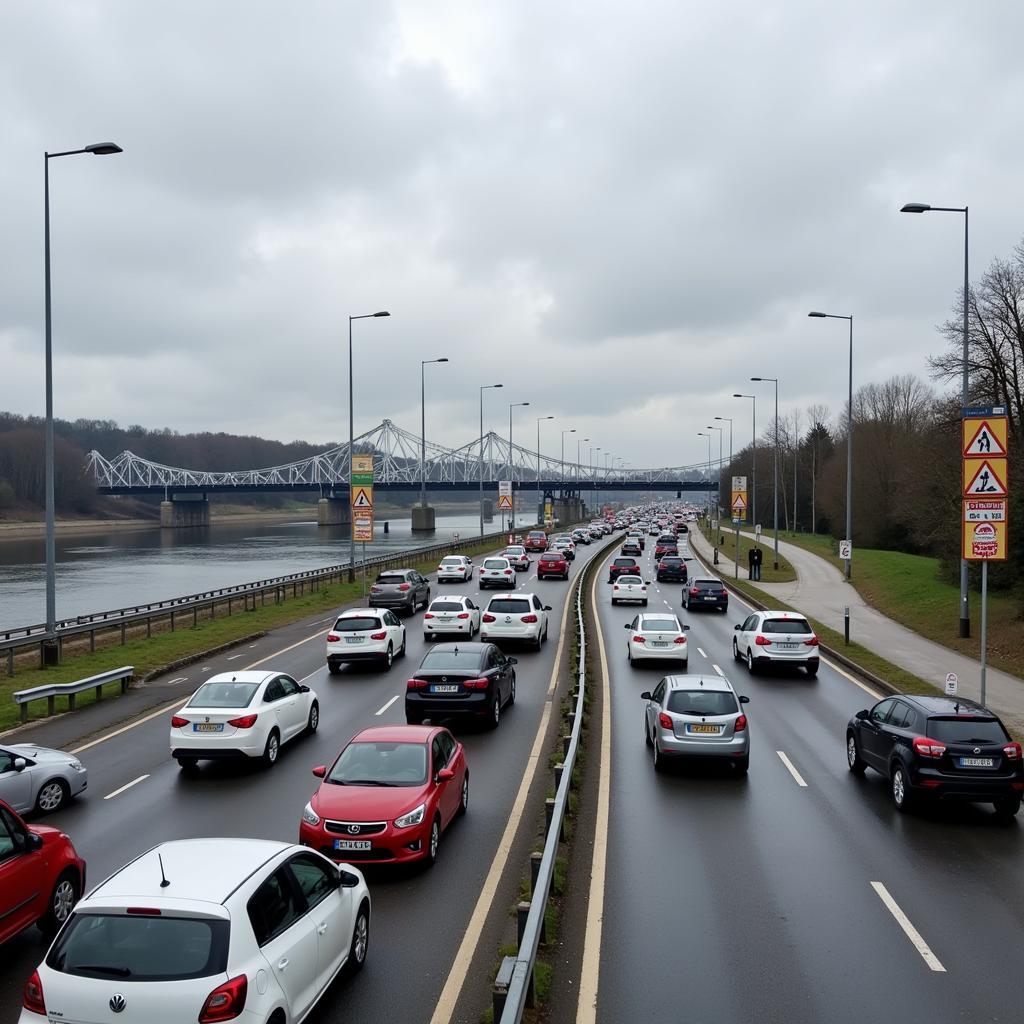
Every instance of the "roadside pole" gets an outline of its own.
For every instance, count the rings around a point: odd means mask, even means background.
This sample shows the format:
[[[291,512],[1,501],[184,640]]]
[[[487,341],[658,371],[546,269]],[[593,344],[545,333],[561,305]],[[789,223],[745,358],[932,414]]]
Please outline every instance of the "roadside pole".
[[[980,668],[980,703],[984,706],[986,702],[987,634],[987,606],[988,560],[982,561],[981,581]]]
[[[367,570],[366,559],[366,542],[363,540],[362,545],[362,595],[364,599],[366,595],[366,574]]]
[[[735,526],[735,541],[734,578],[738,580],[739,564],[739,546],[740,524],[745,521],[748,503],[747,486],[747,478],[743,476],[732,476],[732,490],[730,506],[732,513],[732,520]]]

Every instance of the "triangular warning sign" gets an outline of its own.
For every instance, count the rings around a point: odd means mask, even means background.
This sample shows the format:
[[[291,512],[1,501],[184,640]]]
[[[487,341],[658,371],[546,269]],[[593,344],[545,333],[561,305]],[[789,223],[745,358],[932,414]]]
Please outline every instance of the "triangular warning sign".
[[[745,510],[746,506],[746,502],[742,496],[738,494],[732,504],[732,509],[739,511]]]
[[[1007,495],[1007,488],[1004,482],[997,474],[988,460],[984,460],[979,465],[970,482],[965,488],[964,493],[972,496],[979,495],[994,497],[1003,497]]]
[[[352,499],[351,506],[354,509],[373,509],[373,503],[372,499],[365,488],[359,488],[355,493]]]
[[[498,509],[512,509],[513,506],[511,496],[507,495],[499,495]]]
[[[994,431],[987,420],[983,420],[978,427],[971,440],[964,448],[963,453],[964,457],[990,456],[995,457],[1006,457],[1007,453],[1005,447],[1000,441],[998,434]]]

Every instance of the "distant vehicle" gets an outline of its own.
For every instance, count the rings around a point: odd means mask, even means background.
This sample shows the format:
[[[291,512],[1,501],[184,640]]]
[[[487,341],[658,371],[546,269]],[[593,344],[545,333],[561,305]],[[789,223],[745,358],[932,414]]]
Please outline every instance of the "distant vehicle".
[[[724,612],[728,610],[728,592],[723,582],[718,577],[693,577],[683,589],[682,598],[684,607],[689,611],[700,609],[719,609]]]
[[[569,564],[564,552],[554,549],[540,555],[537,565],[537,580],[554,577],[569,580]]]
[[[437,571],[437,582],[463,582],[471,580],[473,576],[473,564],[471,559],[465,556],[453,555],[442,558]]]
[[[626,533],[627,541],[625,542],[635,541],[643,552],[645,545],[645,532],[639,529],[632,528]]]
[[[482,617],[480,641],[519,640],[529,643],[539,650],[548,637],[548,614],[552,607],[543,604],[535,594],[513,592],[494,595],[490,600]]]
[[[430,600],[431,592],[429,581],[414,569],[385,570],[379,574],[371,587],[368,604],[372,607],[381,607],[401,610],[408,614],[413,614],[419,606],[426,607]]]
[[[413,677],[408,680],[405,701],[406,722],[419,725],[425,718],[472,717],[482,719],[492,728],[498,727],[503,708],[514,704],[516,689],[515,658],[509,657],[493,644],[474,642],[438,643],[427,652]]]
[[[670,538],[660,537],[656,543],[654,554],[655,559],[659,559],[666,554],[674,553],[678,553],[678,546],[675,537]]]
[[[623,573],[635,575],[639,573],[639,565],[636,557],[620,556],[613,559],[609,565],[609,577],[608,582],[612,583]]]
[[[819,640],[806,619],[799,614],[782,611],[759,611],[753,613],[734,627],[733,648],[734,659],[746,661],[748,669],[752,674],[761,668],[774,664],[785,664],[804,668],[809,676],[816,676],[819,666]]]
[[[620,549],[622,555],[641,556],[644,547],[635,539],[626,539]]]
[[[581,528],[577,528],[573,530],[571,535],[574,542],[581,543],[589,545],[593,541],[590,532]]]
[[[524,545],[510,545],[503,550],[502,555],[508,559],[516,571],[525,571],[530,568],[531,562]]]
[[[0,799],[0,944],[34,923],[45,933],[51,934],[64,924],[84,890],[86,874],[85,861],[78,855],[70,838],[62,830],[52,827],[27,825],[8,803]]]
[[[611,602],[613,606],[620,603],[631,602],[638,602],[643,606],[648,606],[647,583],[638,575],[624,573],[619,575],[612,586]]]
[[[460,634],[469,638],[476,634],[480,629],[481,609],[468,597],[456,594],[436,596],[423,616],[424,639],[428,641],[440,635]]]
[[[891,798],[898,811],[905,812],[928,800],[958,800],[992,803],[997,814],[1010,819],[1018,813],[1024,791],[1024,759],[1021,744],[1012,740],[998,715],[976,702],[960,697],[896,694],[851,717],[846,730],[847,759],[850,771],[859,775],[869,766],[888,780]]]
[[[563,554],[568,561],[574,561],[575,557],[575,545],[570,536],[556,538],[552,541],[551,548]]]
[[[165,1024],[235,1020],[290,1022],[304,1020],[341,971],[359,971],[368,951],[371,900],[361,873],[349,866],[339,867],[319,853],[301,846],[264,840],[198,838],[161,843],[127,864],[90,892],[77,906],[43,961],[25,987],[22,1023],[69,1019],[112,1022],[125,1010],[126,1020]]]
[[[688,663],[688,649],[686,633],[690,627],[681,625],[677,617],[671,613],[640,613],[625,627],[630,633],[627,643],[627,657],[629,662],[670,659],[682,661],[684,671]]]
[[[404,655],[406,651],[406,628],[394,613],[385,609],[359,608],[344,610],[326,636],[326,657],[328,669],[331,674],[340,673],[343,663],[373,661],[385,670],[391,667],[394,657]]]
[[[88,772],[76,755],[27,743],[0,745],[0,798],[20,814],[53,812],[84,791],[88,782]]]
[[[242,671],[215,675],[202,684],[181,709],[171,717],[170,741],[171,753],[183,770],[194,769],[198,760],[260,760],[267,768],[275,766],[282,745],[303,734],[316,732],[319,722],[319,704],[316,693],[308,686],[299,684],[289,676],[275,671]]]
[[[299,841],[336,861],[398,864],[421,860],[431,867],[436,861],[442,832],[460,815],[466,814],[469,796],[469,772],[463,746],[446,728],[407,725],[394,725],[365,728],[349,741],[332,765],[313,768],[313,775],[323,780],[301,814]]]
[[[479,586],[481,590],[493,586],[507,588],[515,585],[514,581],[515,571],[510,561],[505,556],[492,556],[484,559],[479,569]]]
[[[749,702],[747,697],[737,695],[727,678],[713,675],[674,675],[663,678],[652,692],[644,691],[640,697],[646,701],[644,729],[646,743],[653,751],[653,763],[656,771],[662,771],[670,758],[692,757],[721,759],[733,765],[738,774],[746,775],[749,765],[750,740],[748,722],[741,706]]]
[[[685,561],[679,554],[665,554],[658,562],[656,566],[656,581],[688,582],[688,569]]]
[[[548,549],[548,536],[546,532],[542,530],[534,530],[528,532],[524,542],[525,549],[530,552],[542,552]]]

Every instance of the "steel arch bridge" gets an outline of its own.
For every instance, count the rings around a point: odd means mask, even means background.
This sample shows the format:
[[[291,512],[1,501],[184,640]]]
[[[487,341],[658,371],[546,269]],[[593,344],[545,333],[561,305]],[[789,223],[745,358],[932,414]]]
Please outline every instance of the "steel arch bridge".
[[[493,491],[500,480],[512,480],[515,488],[568,493],[587,491],[718,491],[717,477],[708,475],[706,464],[646,469],[611,469],[555,459],[512,443],[492,431],[455,450],[427,441],[423,472],[428,490],[470,491],[479,488],[482,459],[484,488]],[[167,496],[203,493],[313,491],[329,496],[348,488],[349,444],[345,443],[302,460],[260,469],[225,471],[205,471],[163,465],[125,451],[110,460],[94,449],[86,458],[99,493],[114,495],[161,493]],[[380,425],[354,439],[354,454],[373,454],[376,489],[412,491],[421,487],[421,438],[385,419]]]

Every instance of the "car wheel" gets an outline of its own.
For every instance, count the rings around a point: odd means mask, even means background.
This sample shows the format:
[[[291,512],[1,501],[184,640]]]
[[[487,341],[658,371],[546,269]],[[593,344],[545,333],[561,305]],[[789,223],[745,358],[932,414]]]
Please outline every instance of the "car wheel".
[[[516,695],[516,676],[513,674],[510,685],[510,692],[507,704],[509,707],[515,703]]]
[[[913,800],[905,768],[901,762],[897,761],[892,764],[890,776],[890,790],[893,802],[898,811],[905,813],[912,809]]]
[[[406,711],[406,722],[410,725],[420,725],[423,721],[423,716],[419,714],[410,711]]]
[[[179,757],[177,760],[179,768],[184,774],[194,774],[198,769],[197,758],[183,757]]]
[[[646,746],[649,748],[653,747],[653,744],[647,723],[646,715],[645,713],[644,722],[644,737]]]
[[[384,669],[387,670],[391,668],[393,663],[394,658],[393,645],[389,642],[388,646],[383,659],[384,665]]]
[[[616,599],[613,597],[611,600],[611,605],[614,606],[618,603]]]
[[[280,747],[280,740],[278,732],[274,728],[268,737],[264,752],[262,759],[264,767],[271,768],[275,765],[278,759]]]
[[[459,816],[464,816],[468,810],[469,792],[469,774],[467,770],[464,775],[461,791],[459,808],[457,812]]]
[[[627,660],[631,666],[633,660],[630,645],[627,641]]]
[[[757,669],[755,661],[751,650],[748,648],[746,656],[746,662],[748,670],[751,675],[756,674]]]
[[[738,661],[742,660],[739,651],[737,642],[734,636],[732,644],[732,650],[734,661]]]
[[[868,765],[861,758],[854,733],[850,732],[847,737],[847,757],[849,770],[852,774],[863,776]]]
[[[809,663],[805,666],[806,673],[808,677],[813,678],[817,676],[819,666],[817,662]]]
[[[1001,798],[995,801],[993,805],[996,813],[999,817],[1011,820],[1016,816],[1020,809],[1021,805],[1021,796]]]
[[[539,632],[534,642],[534,649],[537,651],[541,651],[543,644],[543,635]]]
[[[656,739],[652,741],[653,753],[653,765],[655,772],[663,772],[665,765],[665,760],[660,751]]]
[[[501,705],[500,696],[496,694],[492,703],[488,724],[490,728],[495,729],[499,726],[501,717]]]
[[[56,811],[66,802],[70,795],[69,789],[66,783],[59,779],[51,779],[41,787],[36,797],[35,806],[37,812],[44,813],[50,813]]]
[[[348,958],[345,965],[345,972],[350,975],[358,972],[364,967],[369,945],[369,910],[365,901],[360,907],[356,919]]]
[[[423,635],[423,639],[426,644],[432,641],[433,634],[424,631]]]
[[[402,639],[402,643],[397,656],[405,657],[407,650],[407,633],[403,628]]]
[[[340,674],[341,668],[340,664],[336,663],[328,662],[327,664],[328,670],[330,675],[336,675]]]
[[[647,607],[648,605],[648,600],[645,598],[640,602],[643,607]]]
[[[319,723],[319,706],[317,701],[313,701],[310,708],[309,713],[306,730],[308,735],[312,735],[316,733]]]
[[[44,934],[51,935],[63,925],[70,915],[80,895],[79,890],[79,884],[72,872],[65,872],[57,880],[51,893],[46,912],[39,922],[39,927]]]
[[[427,867],[431,867],[436,863],[438,854],[441,831],[440,820],[436,815],[432,822],[427,844],[427,849],[425,857],[425,863]]]
[[[749,754],[740,758],[737,758],[734,762],[736,773],[742,776],[747,774],[749,769]]]

